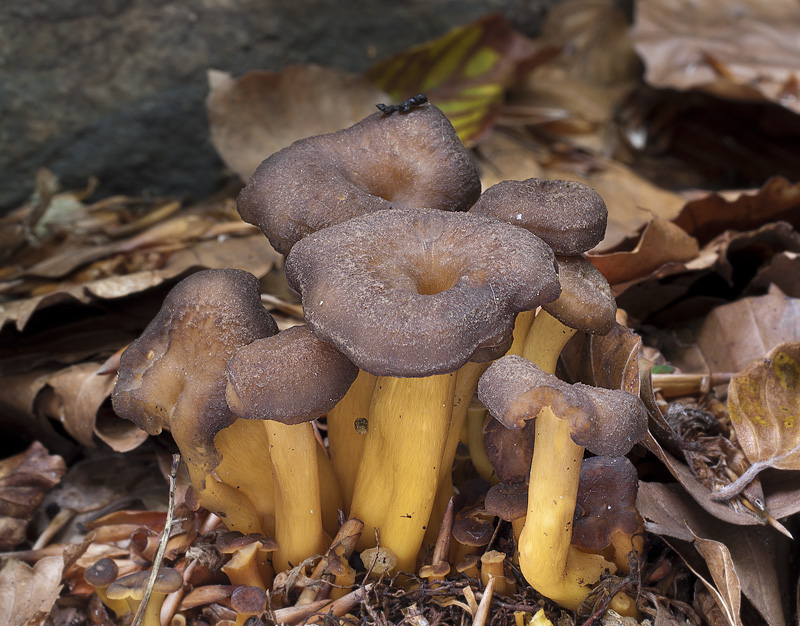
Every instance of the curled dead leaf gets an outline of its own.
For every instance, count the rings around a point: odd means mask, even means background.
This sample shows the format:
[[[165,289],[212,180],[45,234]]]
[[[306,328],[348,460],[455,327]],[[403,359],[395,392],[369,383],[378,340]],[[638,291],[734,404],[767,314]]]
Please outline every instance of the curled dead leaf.
[[[210,90],[207,100],[207,106],[212,144],[227,166],[246,181],[262,161],[272,154],[307,136],[329,133],[350,126],[375,111],[375,103],[388,101],[388,96],[361,77],[352,75],[337,69],[311,65],[291,65],[278,72],[252,71],[237,79],[224,72],[210,70],[208,77]]]
[[[732,4],[721,0],[698,3],[689,1],[651,0],[637,5],[635,22],[631,33],[636,49],[646,62],[645,80],[654,86],[681,89],[699,88],[731,99],[754,100],[770,100],[800,113],[797,80],[797,63],[800,47],[796,34],[800,26],[796,3],[791,0],[778,0],[767,2],[752,0]]]
[[[617,296],[633,283],[641,280],[658,278],[685,270],[685,263],[696,258],[699,253],[698,241],[676,225],[656,216],[645,227],[633,250],[616,250],[590,255],[590,259],[606,278]]]
[[[729,407],[731,422],[736,431],[740,445],[751,464],[747,471],[725,491],[725,495],[737,493],[761,471],[769,467],[787,470],[800,470],[800,343],[779,344],[766,358],[760,359],[732,378],[729,390]]]
[[[769,352],[781,342],[800,342],[800,299],[774,295],[767,295],[742,299],[714,308],[703,323],[697,337],[697,345],[702,353],[711,372],[734,372],[743,370],[751,363]]]
[[[44,623],[59,595],[62,585],[62,575],[64,568],[62,556],[48,556],[39,560],[33,568],[15,559],[8,560],[0,571],[0,623],[4,626],[22,626],[33,622],[34,618],[40,623]]]
[[[59,483],[66,470],[65,462],[60,456],[52,455],[38,442],[34,442],[25,452],[0,461],[0,551],[11,550],[25,539],[25,529],[35,510],[41,503],[49,489]]]

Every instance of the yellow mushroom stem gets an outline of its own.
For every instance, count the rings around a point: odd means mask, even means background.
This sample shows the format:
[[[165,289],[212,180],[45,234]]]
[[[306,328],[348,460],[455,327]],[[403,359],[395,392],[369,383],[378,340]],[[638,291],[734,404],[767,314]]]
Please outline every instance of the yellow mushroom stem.
[[[345,395],[327,415],[328,439],[333,470],[341,489],[343,505],[345,512],[350,508],[359,464],[365,441],[365,433],[359,431],[356,426],[356,420],[362,419],[367,420],[372,395],[376,380],[375,376],[361,370],[356,379]]]
[[[468,411],[480,377],[488,367],[490,363],[477,363],[469,361],[457,371],[452,413],[447,439],[443,453],[439,475],[437,493],[424,541],[425,546],[435,544],[439,528],[450,499],[454,495],[452,470],[458,446],[460,442],[462,433],[466,427]]]
[[[308,423],[286,425],[270,419],[263,422],[268,436],[273,475],[276,518],[275,523],[275,536],[278,546],[273,558],[275,571],[280,572],[297,565],[310,556],[324,553],[330,541],[323,530],[317,453],[317,443],[312,425]]]
[[[373,527],[379,529],[380,546],[392,552],[398,561],[397,567],[400,571],[413,572],[416,568],[416,561],[430,517],[438,486],[440,469],[450,426],[456,377],[454,373],[419,378],[379,377],[370,408],[368,431],[356,482],[350,516],[362,520],[366,528],[357,547],[360,551],[375,544]]]
[[[571,545],[572,527],[584,448],[572,442],[569,423],[557,417],[548,406],[536,416],[535,442],[529,482],[528,511],[518,546],[520,568],[528,583],[545,596],[571,610],[576,610],[605,569],[615,570],[615,566],[600,555],[584,553]],[[575,332],[542,310],[532,324],[522,355],[546,372],[554,373],[560,352]]]
[[[275,527],[275,506],[273,492],[272,466],[269,459],[267,434],[260,420],[237,419],[233,424],[220,431],[215,438],[215,445],[223,457],[214,472],[224,484],[232,487],[249,501],[258,518],[258,524],[250,524],[248,528],[242,528],[240,522],[226,518],[226,524],[230,530],[237,530],[244,533],[260,533],[274,537]]]
[[[267,587],[262,577],[259,566],[259,550],[263,547],[261,543],[256,541],[244,547],[236,552],[227,563],[220,568],[228,577],[232,585],[238,586],[242,585],[256,587],[266,591]]]
[[[483,432],[486,416],[486,410],[479,404],[471,406],[467,403],[468,414],[466,418],[467,435],[471,461],[479,475],[485,480],[497,484],[499,480],[485,450]],[[512,344],[507,353],[521,355],[523,351],[528,334],[535,317],[536,310],[519,312],[515,321]],[[471,394],[468,400],[473,399]],[[475,388],[470,393],[474,394]],[[485,367],[481,372],[485,371]]]

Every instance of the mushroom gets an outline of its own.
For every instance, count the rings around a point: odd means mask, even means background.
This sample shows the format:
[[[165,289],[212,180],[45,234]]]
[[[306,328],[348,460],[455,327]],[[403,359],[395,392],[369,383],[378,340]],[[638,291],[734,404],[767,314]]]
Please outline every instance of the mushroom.
[[[107,558],[102,558],[86,569],[84,573],[84,580],[95,589],[98,596],[105,606],[112,611],[119,617],[130,612],[130,607],[124,600],[114,600],[109,598],[106,592],[108,587],[117,579],[119,569],[113,559]]]
[[[479,555],[484,552],[484,548],[491,542],[495,530],[492,521],[478,511],[473,510],[469,513],[457,518],[453,523],[452,534],[456,542],[454,560],[457,564],[461,562],[469,555]]]
[[[643,534],[642,521],[637,511],[635,502],[638,489],[638,476],[635,468],[627,457],[596,456],[585,459],[582,466],[573,525],[572,543],[583,550],[601,553],[616,564],[618,570],[628,574],[630,570],[630,553],[641,554],[643,547]]]
[[[350,510],[359,461],[362,455],[365,439],[363,430],[357,424],[366,422],[368,430],[368,416],[369,406],[376,381],[376,377],[364,371],[359,371],[358,376],[345,395],[327,414],[328,440],[332,467],[341,489],[344,511]]]
[[[576,610],[589,592],[589,587],[606,569],[613,570],[615,566],[601,556],[578,551],[570,542],[584,448],[598,455],[621,456],[645,436],[647,422],[645,409],[639,398],[627,392],[597,388],[580,384],[569,385],[522,357],[510,354],[491,365],[479,382],[478,395],[494,417],[510,428],[521,428],[526,420],[537,418],[536,438],[530,474],[527,515],[518,546],[520,567],[527,581],[538,591],[566,608]]]
[[[268,436],[274,485],[275,511],[275,538],[278,544],[273,561],[277,571],[282,571],[313,555],[324,553],[331,540],[323,530],[317,455],[317,443],[311,422],[330,410],[344,395],[357,376],[358,369],[330,344],[320,340],[305,326],[295,326],[270,337],[257,340],[237,351],[228,364],[226,398],[232,413],[244,419],[263,420]]]
[[[599,194],[589,186],[579,182],[560,180],[545,180],[532,178],[524,181],[509,180],[501,182],[484,191],[480,198],[470,210],[471,213],[485,215],[527,229],[540,237],[559,255],[576,255],[595,247],[604,237],[607,221],[607,208]]]
[[[183,584],[183,579],[180,573],[174,569],[164,567],[158,570],[153,588],[148,602],[142,613],[141,626],[161,626],[160,615],[161,607],[167,595],[180,589]],[[141,603],[151,575],[150,569],[123,576],[109,586],[106,591],[109,599],[127,602],[132,613],[136,613]]]
[[[287,255],[294,244],[308,234],[359,215],[392,208],[410,208],[427,207],[450,211],[466,211],[480,196],[480,180],[469,153],[460,142],[451,124],[436,106],[425,104],[392,116],[376,113],[350,127],[331,134],[318,135],[301,140],[267,158],[257,169],[238,198],[238,210],[244,220],[258,226],[278,252]]]
[[[222,554],[231,555],[231,559],[220,568],[226,574],[233,585],[253,586],[266,590],[271,582],[271,572],[265,555],[276,550],[278,546],[275,540],[260,534],[254,533],[246,535],[236,531],[230,531],[219,536],[216,543],[218,551]],[[264,576],[265,571],[270,576]]]
[[[160,310],[144,331],[121,355],[116,385],[112,397],[114,411],[154,436],[164,429],[170,430],[188,470],[197,501],[224,519],[229,528],[246,532],[263,530],[258,498],[270,498],[269,494],[260,494],[255,500],[211,474],[226,452],[216,450],[214,436],[236,420],[225,404],[225,366],[238,347],[277,332],[276,324],[261,304],[259,283],[255,276],[240,270],[220,269],[197,272],[179,282],[168,294]],[[267,506],[264,515],[272,515],[272,506]],[[255,458],[250,461],[257,464],[261,459]]]
[[[527,512],[527,484],[523,482],[516,483],[501,483],[490,488],[486,495],[484,506],[486,512],[512,524],[515,539],[518,543]]]
[[[236,587],[231,595],[231,606],[236,611],[237,615],[235,622],[236,626],[243,626],[252,617],[261,615],[266,610],[268,599],[266,591],[256,586],[251,586],[241,585]]]
[[[432,508],[451,419],[456,371],[471,359],[493,359],[508,348],[516,314],[557,298],[559,289],[552,252],[540,239],[522,229],[476,215],[421,209],[378,211],[310,234],[294,246],[285,263],[288,283],[301,293],[307,323],[317,336],[332,343],[361,369],[380,377],[373,393],[365,445],[358,473],[350,515],[379,530],[381,546],[395,553],[401,571],[413,571]],[[371,533],[363,533],[362,550]]]

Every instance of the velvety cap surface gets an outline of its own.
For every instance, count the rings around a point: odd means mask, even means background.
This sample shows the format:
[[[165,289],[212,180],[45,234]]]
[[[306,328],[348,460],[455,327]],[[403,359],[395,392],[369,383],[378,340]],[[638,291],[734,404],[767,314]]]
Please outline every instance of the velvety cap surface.
[[[496,516],[506,521],[511,521],[525,517],[527,513],[528,485],[524,482],[516,483],[502,483],[492,486],[486,494],[485,505],[486,512]]]
[[[601,550],[610,545],[612,536],[616,531],[629,535],[635,533],[639,526],[635,502],[638,489],[638,476],[635,468],[627,457],[617,457],[597,456],[585,459],[582,466],[573,528],[572,543],[588,550]]]
[[[95,587],[106,587],[116,580],[118,573],[118,567],[112,559],[108,558],[102,558],[86,569],[84,573],[84,578],[86,582]]]
[[[260,227],[276,250],[286,255],[295,243],[312,232],[362,214],[392,208],[433,208],[450,211],[466,211],[479,198],[481,186],[477,171],[468,152],[460,142],[451,124],[438,108],[427,103],[409,111],[390,114],[375,113],[353,126],[335,133],[315,136],[299,141],[266,159],[255,172],[238,198],[238,209],[243,219]]]
[[[237,351],[228,366],[227,403],[235,415],[247,419],[276,420],[289,425],[314,420],[333,408],[345,394],[359,373],[357,367],[332,345],[317,338],[307,326],[294,326],[270,337],[257,340]]]
[[[532,178],[522,181],[509,180],[498,183],[485,191],[471,211],[520,226],[536,234],[549,244],[557,254],[576,255],[591,249],[604,238],[607,222],[607,207],[598,193],[583,183],[561,180],[545,180]]]
[[[492,364],[479,380],[478,395],[493,417],[509,428],[522,428],[526,420],[535,418],[544,407],[550,406],[556,416],[570,422],[572,441],[596,454],[611,456],[625,455],[633,445],[645,437],[647,422],[646,413],[643,405],[637,396],[620,390],[610,390],[588,386],[578,383],[571,385],[544,371],[526,359],[515,355],[508,355]]]
[[[251,274],[242,270],[220,269],[197,272],[178,283],[167,296],[159,312],[140,336],[121,355],[117,382],[112,397],[114,411],[154,436],[166,428],[170,430],[186,461],[195,467],[204,466],[206,475],[216,465],[217,459],[213,443],[215,434],[235,419],[225,404],[226,363],[238,348],[257,339],[278,332],[275,322],[261,304],[259,281]]]
[[[285,264],[288,283],[301,293],[306,320],[317,336],[333,344],[361,369],[375,375],[417,377],[456,371],[480,348],[502,345],[511,334],[516,314],[557,298],[560,292],[552,250],[538,238],[527,231],[483,216],[426,209],[382,211],[353,219],[310,235],[295,245]]]
[[[562,288],[560,297],[556,300],[542,305],[544,310],[567,326],[583,332],[600,335],[608,334],[614,326],[616,319],[616,302],[606,279],[589,260],[582,256],[557,256],[560,283]]]

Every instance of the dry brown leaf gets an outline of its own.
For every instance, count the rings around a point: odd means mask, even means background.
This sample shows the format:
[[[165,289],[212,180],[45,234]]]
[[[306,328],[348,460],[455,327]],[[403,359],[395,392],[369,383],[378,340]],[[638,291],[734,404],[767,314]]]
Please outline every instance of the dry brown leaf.
[[[623,164],[598,157],[593,159],[596,169],[582,173],[578,173],[564,168],[557,160],[552,163],[545,176],[549,179],[563,179],[580,181],[594,188],[602,197],[608,208],[608,226],[604,240],[597,248],[604,251],[612,248],[627,237],[635,236],[640,228],[656,216],[666,220],[672,220],[686,203],[680,195],[655,186]]]
[[[785,470],[800,470],[800,343],[785,343],[776,347],[764,358],[758,360],[732,378],[729,389],[729,407],[731,422],[736,432],[739,444],[752,465],[740,480],[750,477],[768,467]]]
[[[608,225],[604,240],[598,245],[598,250],[609,250],[628,237],[637,236],[641,227],[657,216],[665,220],[672,220],[685,205],[685,201],[680,195],[655,186],[623,164],[604,158],[584,155],[580,167],[576,168],[570,160],[570,155],[550,155],[547,148],[534,142],[520,133],[506,131],[502,137],[491,138],[479,147],[481,178],[484,189],[503,180],[524,180],[528,178],[564,179],[582,182],[594,188],[602,197],[608,208]]]
[[[56,290],[45,294],[8,302],[0,305],[0,328],[7,323],[16,322],[17,330],[23,330],[33,314],[40,310],[60,303],[73,302],[89,304],[98,300],[117,298],[142,292],[179,276],[193,269],[221,268],[230,267],[245,269],[259,277],[265,274],[279,257],[271,248],[261,233],[242,237],[224,237],[208,241],[203,241],[188,247],[183,246],[177,251],[169,251],[162,254],[156,253],[159,258],[166,257],[159,268],[112,276],[79,284],[64,283],[54,286]]]
[[[642,348],[642,338],[629,328],[616,323],[614,327],[607,335],[590,335],[578,332],[568,343],[561,355],[561,361],[570,379],[577,382],[610,389],[620,389],[636,395],[640,394],[640,369],[639,358]]]
[[[25,452],[0,461],[0,551],[11,550],[25,539],[25,529],[35,510],[41,503],[49,489],[58,484],[66,470],[64,461],[60,456],[52,455],[38,442],[34,442]]]
[[[663,537],[672,537],[694,543],[696,537],[721,543],[727,548],[744,594],[761,614],[770,626],[785,626],[780,580],[786,574],[779,569],[778,551],[789,548],[782,545],[785,539],[773,530],[765,527],[738,526],[724,523],[703,511],[679,485],[640,482],[637,500],[637,508],[644,519],[646,529]],[[696,569],[699,561],[698,553],[690,554],[678,546],[673,545],[685,560]],[[718,570],[717,576],[724,577],[725,573]],[[715,563],[713,558],[709,567]]]
[[[759,269],[752,282],[754,288],[766,289],[773,285],[786,295],[795,298],[800,298],[800,254],[793,252],[782,252],[775,255],[772,259]]]
[[[761,358],[782,342],[800,342],[800,300],[776,295],[746,298],[713,309],[704,322],[698,334],[697,344],[704,356],[710,372],[735,372],[743,370],[756,359]]]
[[[362,77],[348,74],[340,70],[313,65],[292,65],[279,72],[253,71],[236,80],[224,72],[210,70],[208,77],[210,88],[207,105],[212,143],[227,166],[246,181],[264,159],[298,140],[309,136],[333,132],[349,126],[376,111],[375,104],[389,101],[389,97]]]
[[[703,245],[727,230],[745,231],[754,229],[770,222],[784,221],[793,225],[795,229],[800,230],[800,183],[794,184],[781,177],[772,177],[759,190],[747,192],[735,191],[720,193],[713,193],[702,198],[688,202],[673,222],[698,239]]]
[[[22,626],[35,623],[44,623],[60,593],[62,587],[63,559],[59,556],[49,556],[39,560],[33,568],[15,559],[9,559],[0,571],[0,626]]]
[[[655,217],[645,227],[633,250],[617,250],[589,256],[590,260],[603,274],[617,295],[633,283],[648,279],[657,279],[675,272],[685,271],[685,263],[696,258],[700,252],[697,240],[669,221]]]
[[[707,581],[703,580],[709,590],[716,598],[719,605],[723,608],[729,622],[733,624],[741,624],[741,588],[739,580],[730,552],[725,544],[718,541],[702,538],[692,533],[694,537],[694,545],[707,564],[716,587],[709,585]]]
[[[699,88],[727,98],[747,100],[770,100],[800,113],[800,101],[797,81],[800,49],[797,33],[800,29],[800,17],[795,0],[748,0],[732,3],[721,0],[708,0],[700,3],[689,0],[649,0],[637,4],[634,24],[631,35],[636,48],[645,61],[646,69],[645,80],[654,86],[681,89]]]

